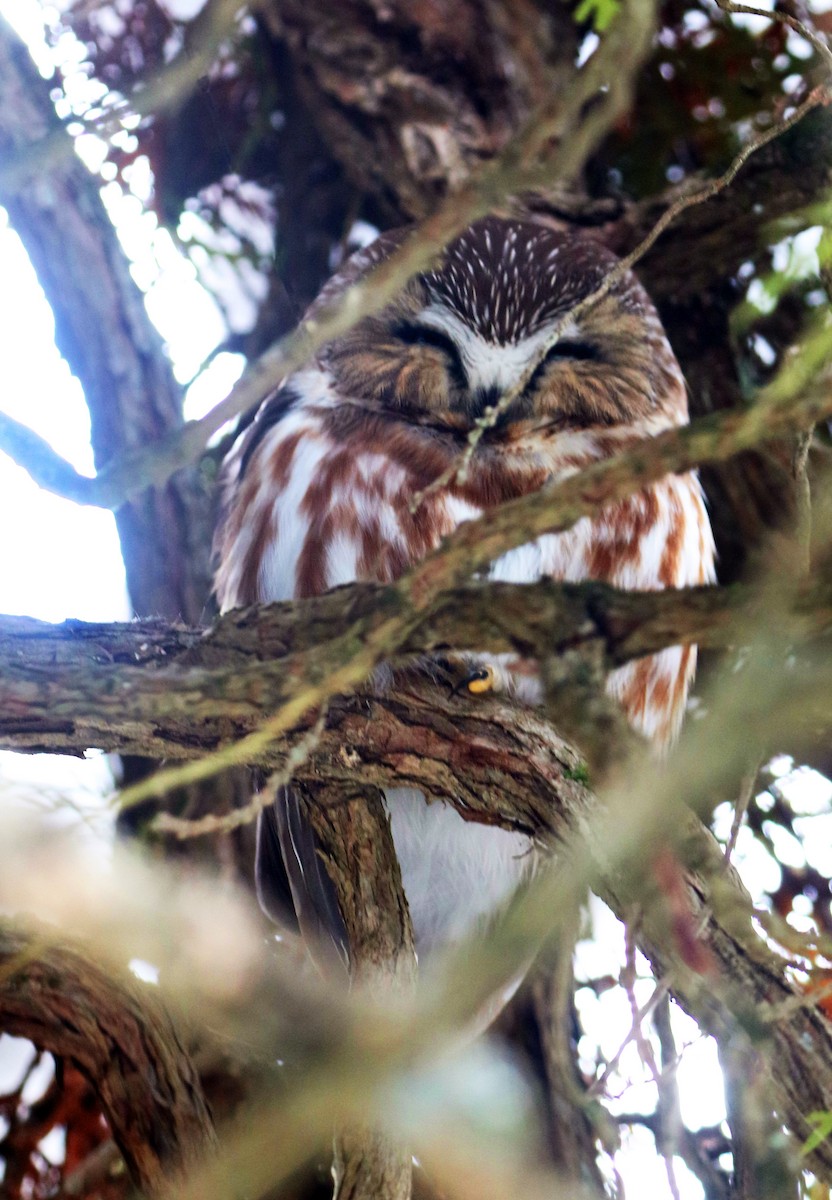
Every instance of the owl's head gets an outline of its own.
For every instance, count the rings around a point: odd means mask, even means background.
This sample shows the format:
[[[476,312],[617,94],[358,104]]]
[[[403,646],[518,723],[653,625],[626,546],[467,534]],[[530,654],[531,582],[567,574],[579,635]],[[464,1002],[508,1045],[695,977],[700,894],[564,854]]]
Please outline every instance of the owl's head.
[[[552,333],[574,306],[594,291],[617,262],[613,254],[591,239],[526,221],[489,217],[472,225],[446,248],[437,267],[411,280],[394,302],[327,346],[318,359],[332,374],[339,394],[420,424],[465,431],[536,363],[526,387],[507,410],[493,434],[497,439],[529,427],[575,427],[626,425],[655,418],[672,425],[686,418],[686,400],[681,374],[652,303],[632,272],[627,272],[608,293],[574,320],[567,319],[551,347]],[[385,235],[354,257],[322,293],[325,302],[390,254],[406,236],[404,231]]]

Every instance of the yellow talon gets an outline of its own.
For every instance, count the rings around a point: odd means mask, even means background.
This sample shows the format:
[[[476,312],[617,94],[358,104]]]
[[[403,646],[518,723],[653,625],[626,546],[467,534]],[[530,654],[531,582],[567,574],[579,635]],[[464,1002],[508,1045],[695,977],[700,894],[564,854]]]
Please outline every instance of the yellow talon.
[[[473,671],[466,681],[466,686],[469,693],[476,695],[480,695],[485,694],[493,690],[495,682],[494,668],[488,665]]]

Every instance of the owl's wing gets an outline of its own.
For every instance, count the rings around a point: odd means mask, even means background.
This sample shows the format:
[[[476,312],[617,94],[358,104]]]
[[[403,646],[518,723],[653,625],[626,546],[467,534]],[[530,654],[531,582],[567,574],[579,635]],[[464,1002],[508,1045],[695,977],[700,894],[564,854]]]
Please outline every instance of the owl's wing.
[[[282,788],[278,795],[269,806],[260,812],[256,826],[255,881],[256,893],[261,909],[276,924],[296,933],[300,932],[291,886],[282,853],[277,811],[278,804],[282,804]]]
[[[273,804],[261,812],[258,820],[255,865],[255,878],[258,900],[264,912],[278,925],[302,934],[308,946],[317,948],[333,946],[341,960],[348,966],[349,958],[347,932],[341,915],[334,886],[325,868],[319,843],[302,810],[300,797],[295,788],[281,787],[277,791]]]
[[[413,492],[383,447],[368,451],[366,430],[358,427],[352,436],[335,438],[327,426],[327,410],[318,401],[328,396],[325,372],[308,372],[305,394],[297,378],[268,401],[233,450],[226,467],[225,512],[216,540],[219,562],[216,585],[222,609],[316,594],[358,578],[390,580],[425,551],[423,545],[410,544],[408,498]],[[347,934],[319,843],[305,817],[302,795],[293,787],[282,787],[258,821],[255,873],[258,898],[266,914],[287,930],[300,931],[323,966],[347,959]],[[436,540],[448,530],[436,523]],[[318,399],[317,404],[307,401],[310,393]]]

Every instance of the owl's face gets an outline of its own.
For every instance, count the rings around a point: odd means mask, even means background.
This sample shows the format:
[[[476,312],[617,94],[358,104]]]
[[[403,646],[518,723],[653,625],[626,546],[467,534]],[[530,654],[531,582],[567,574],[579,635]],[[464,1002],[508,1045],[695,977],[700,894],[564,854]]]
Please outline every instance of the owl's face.
[[[508,440],[532,428],[575,428],[632,424],[654,416],[683,421],[686,405],[680,373],[650,299],[630,272],[608,294],[561,330],[555,343],[541,356],[559,320],[602,282],[616,262],[613,255],[592,241],[527,222],[489,218],[473,225],[447,248],[437,268],[414,279],[394,302],[324,349],[320,362],[332,373],[339,393],[411,422],[464,433],[537,361],[527,386],[506,410],[490,438]],[[340,286],[368,270],[395,248],[402,235],[380,237],[341,277]],[[338,283],[324,291],[321,299],[330,299]]]

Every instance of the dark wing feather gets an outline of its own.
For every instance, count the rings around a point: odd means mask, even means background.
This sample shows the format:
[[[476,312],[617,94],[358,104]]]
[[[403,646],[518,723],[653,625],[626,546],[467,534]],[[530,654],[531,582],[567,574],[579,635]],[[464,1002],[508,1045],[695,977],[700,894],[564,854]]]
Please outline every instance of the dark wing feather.
[[[255,882],[257,898],[263,912],[276,924],[293,933],[300,932],[288,876],[283,861],[275,807],[274,803],[260,812],[257,823],[255,859]]]
[[[258,823],[255,874],[258,899],[264,911],[278,924],[293,931],[300,931],[311,951],[325,954],[327,965],[331,965],[332,955],[326,955],[326,948],[332,946],[343,964],[349,965],[348,936],[338,904],[335,888],[324,864],[321,846],[303,810],[301,797],[294,788],[281,787],[277,791],[273,805],[261,813]]]

